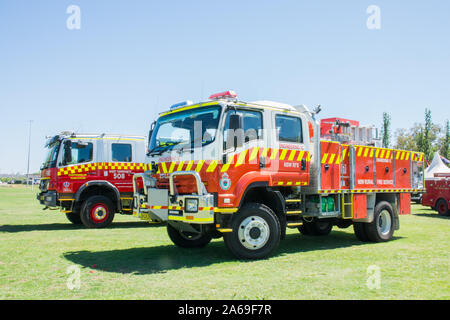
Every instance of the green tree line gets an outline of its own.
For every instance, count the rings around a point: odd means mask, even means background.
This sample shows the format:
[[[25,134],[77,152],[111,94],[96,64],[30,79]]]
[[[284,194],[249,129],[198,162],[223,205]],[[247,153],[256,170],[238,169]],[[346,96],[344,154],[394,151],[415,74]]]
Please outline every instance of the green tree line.
[[[450,142],[450,127],[448,118],[443,126],[432,122],[431,111],[430,109],[425,109],[424,123],[415,123],[412,128],[406,129],[397,129],[395,133],[396,140],[394,148],[399,149],[423,152],[428,160],[430,161],[436,151],[442,156],[448,159],[450,158],[449,146]],[[385,112],[383,114],[383,128],[386,128]],[[382,131],[384,135],[386,130]]]

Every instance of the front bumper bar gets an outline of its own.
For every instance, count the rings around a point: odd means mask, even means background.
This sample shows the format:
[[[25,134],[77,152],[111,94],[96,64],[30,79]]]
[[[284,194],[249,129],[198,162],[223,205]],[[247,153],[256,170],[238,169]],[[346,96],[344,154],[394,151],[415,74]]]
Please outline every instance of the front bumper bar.
[[[205,224],[209,224],[214,223],[214,196],[208,193],[197,172],[193,171],[178,171],[170,174],[169,179],[169,190],[165,189],[157,189],[148,174],[136,174],[133,176],[134,202],[133,215],[143,220],[176,221],[180,221],[188,223]],[[191,175],[196,179],[197,194],[181,195],[175,194],[174,177],[178,175]],[[144,183],[144,194],[138,193],[137,178],[142,178]],[[187,207],[187,203],[196,203],[195,209],[189,211]]]

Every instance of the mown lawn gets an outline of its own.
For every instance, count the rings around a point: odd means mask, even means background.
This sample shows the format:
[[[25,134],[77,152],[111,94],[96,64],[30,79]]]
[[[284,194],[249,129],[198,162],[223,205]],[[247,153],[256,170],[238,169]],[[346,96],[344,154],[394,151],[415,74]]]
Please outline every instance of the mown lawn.
[[[246,262],[235,260],[227,251],[222,240],[215,240],[204,249],[188,250],[175,247],[168,238],[164,225],[150,225],[129,216],[116,216],[113,228],[94,230],[73,225],[58,211],[44,211],[35,199],[36,190],[0,186],[0,299],[450,299],[449,250],[450,219],[438,216],[434,211],[417,205],[413,206],[414,215],[401,217],[401,227],[392,242],[373,244],[361,243],[355,238],[352,228],[342,229],[335,228],[329,237],[319,238],[303,236],[295,229],[289,229],[287,236],[273,256],[266,260]],[[69,289],[67,283],[76,275],[67,269],[73,265],[80,268],[80,288]],[[378,289],[366,284],[373,284],[374,270],[379,270],[380,280]]]

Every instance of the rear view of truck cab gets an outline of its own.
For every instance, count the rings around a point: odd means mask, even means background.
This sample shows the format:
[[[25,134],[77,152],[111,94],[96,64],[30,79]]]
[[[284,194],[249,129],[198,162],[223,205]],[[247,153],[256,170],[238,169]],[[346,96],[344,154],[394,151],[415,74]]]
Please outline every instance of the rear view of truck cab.
[[[82,224],[90,228],[105,228],[113,221],[115,213],[132,214],[132,174],[144,171],[145,145],[145,137],[141,136],[94,134],[77,134],[70,132],[64,132],[47,140],[46,147],[48,152],[41,169],[41,176],[40,193],[36,196],[45,209],[55,210],[60,209],[66,216],[69,221],[75,224]]]

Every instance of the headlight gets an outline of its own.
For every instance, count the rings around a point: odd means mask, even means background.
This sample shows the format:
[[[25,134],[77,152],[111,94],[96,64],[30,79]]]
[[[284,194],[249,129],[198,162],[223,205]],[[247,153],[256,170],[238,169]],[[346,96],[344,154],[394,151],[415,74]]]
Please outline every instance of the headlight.
[[[198,199],[186,199],[185,202],[185,211],[189,213],[193,213],[198,212]]]

